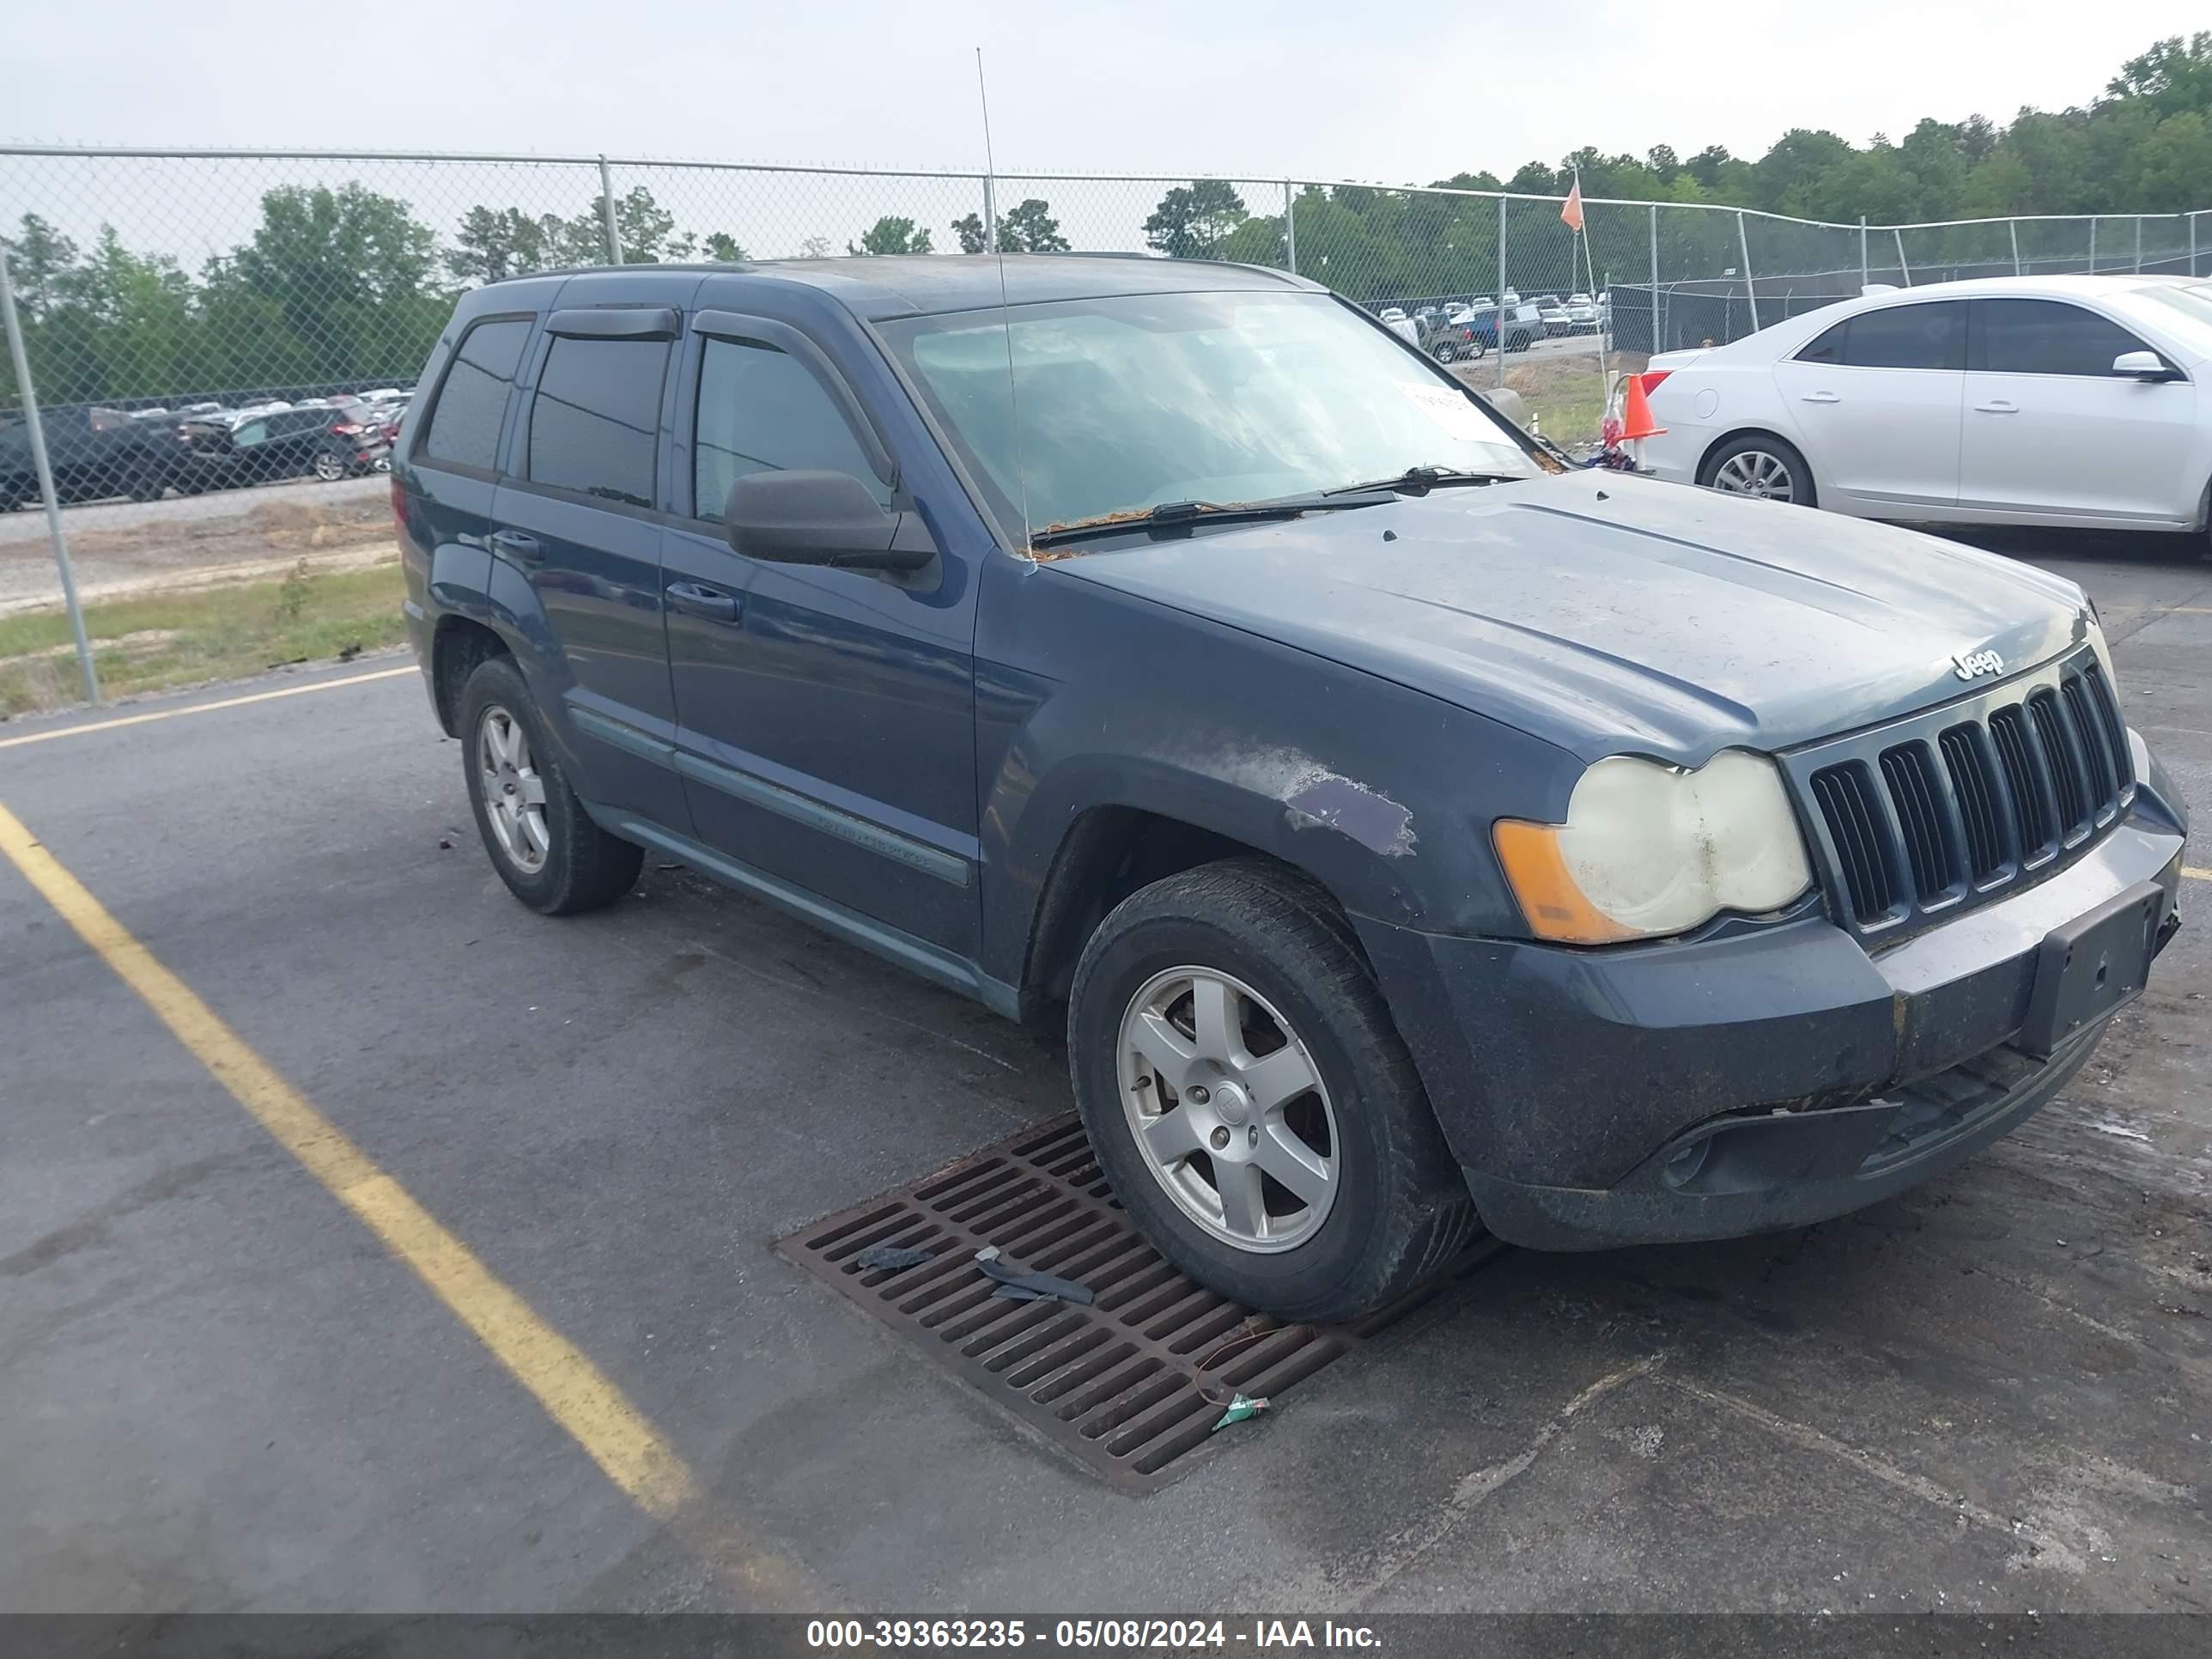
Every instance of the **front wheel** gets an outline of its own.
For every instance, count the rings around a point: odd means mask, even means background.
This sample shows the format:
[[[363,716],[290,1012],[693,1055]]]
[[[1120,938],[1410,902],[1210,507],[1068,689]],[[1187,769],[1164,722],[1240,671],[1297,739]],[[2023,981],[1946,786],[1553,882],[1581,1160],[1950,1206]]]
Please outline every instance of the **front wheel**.
[[[501,655],[478,663],[464,687],[460,724],[467,788],[474,817],[495,871],[518,899],[544,915],[573,914],[607,905],[631,889],[641,867],[642,849],[601,830],[583,810],[520,673],[511,659]]]
[[[1810,506],[1817,505],[1812,473],[1802,453],[1783,439],[1753,433],[1730,441],[1712,453],[1700,470],[1698,483],[1720,492]]]
[[[1441,1267],[1477,1227],[1469,1196],[1385,1003],[1329,896],[1296,874],[1259,860],[1234,860],[1180,873],[1144,888],[1112,911],[1087,944],[1073,979],[1068,1024],[1073,1091],[1093,1147],[1116,1196],[1158,1249],[1192,1279],[1227,1297],[1289,1321],[1353,1318],[1401,1294]]]

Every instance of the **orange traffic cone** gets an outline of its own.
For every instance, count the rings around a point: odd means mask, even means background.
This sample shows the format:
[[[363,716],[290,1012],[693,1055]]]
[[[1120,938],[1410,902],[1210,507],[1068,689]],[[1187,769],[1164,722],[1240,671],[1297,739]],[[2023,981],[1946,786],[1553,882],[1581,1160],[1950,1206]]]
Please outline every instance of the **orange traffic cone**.
[[[1625,401],[1622,422],[1622,439],[1629,444],[1633,471],[1644,471],[1644,440],[1649,436],[1662,434],[1667,429],[1657,427],[1650,409],[1643,374],[1631,374],[1625,376]]]
[[[1626,392],[1622,434],[1625,441],[1635,441],[1655,435],[1662,435],[1667,429],[1656,426],[1650,409],[1643,374],[1631,374],[1625,377]]]

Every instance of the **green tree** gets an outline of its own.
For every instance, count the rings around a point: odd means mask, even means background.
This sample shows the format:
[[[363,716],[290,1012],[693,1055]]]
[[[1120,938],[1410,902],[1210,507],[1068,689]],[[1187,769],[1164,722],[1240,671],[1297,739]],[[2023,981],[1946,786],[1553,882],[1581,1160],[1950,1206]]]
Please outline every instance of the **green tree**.
[[[455,236],[456,246],[444,256],[447,270],[458,279],[486,283],[553,268],[559,261],[556,252],[567,248],[568,225],[552,216],[534,218],[513,207],[497,210],[481,205],[470,209]]]
[[[614,200],[613,216],[623,264],[652,264],[678,261],[689,257],[695,246],[694,238],[676,234],[674,216],[660,206],[648,188],[639,185]],[[603,193],[595,196],[589,208],[568,223],[564,264],[573,265],[605,264],[610,259],[605,238],[606,196]]]
[[[878,220],[861,237],[859,245],[848,244],[848,254],[858,256],[874,256],[932,252],[930,231],[917,227],[910,218],[887,216]]]
[[[997,219],[999,249],[1007,252],[1066,252],[1071,245],[1060,233],[1058,220],[1050,216],[1048,203],[1040,198],[1027,198]],[[972,254],[988,251],[981,215],[972,212],[950,223],[963,252]]]
[[[1204,179],[1169,190],[1143,226],[1148,246],[1171,258],[1213,258],[1225,240],[1246,217],[1245,204],[1230,183],[1218,179]]]
[[[724,263],[739,263],[746,261],[750,257],[743,246],[726,233],[715,232],[708,234],[700,239],[700,248],[710,260]]]
[[[43,317],[59,295],[61,283],[76,264],[79,254],[76,244],[34,212],[24,213],[15,237],[0,237],[0,246],[6,250],[22,312],[31,321]]]

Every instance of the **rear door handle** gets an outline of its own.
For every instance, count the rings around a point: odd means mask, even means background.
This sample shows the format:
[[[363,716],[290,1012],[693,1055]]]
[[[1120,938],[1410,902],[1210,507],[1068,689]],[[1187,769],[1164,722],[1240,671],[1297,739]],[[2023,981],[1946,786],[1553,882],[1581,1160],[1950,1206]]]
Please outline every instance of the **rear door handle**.
[[[1815,404],[1836,404],[1841,401],[1840,395],[1831,391],[1817,391],[1802,395],[1802,401]]]
[[[1979,412],[2006,414],[2018,412],[2018,404],[2008,400],[1993,400],[1976,404],[1975,409]]]
[[[678,582],[667,586],[665,592],[672,605],[678,611],[703,618],[727,623],[738,620],[743,604],[739,598],[691,582]]]
[[[541,563],[545,556],[542,545],[537,538],[518,531],[502,529],[493,533],[489,539],[492,549],[520,562],[529,564]]]

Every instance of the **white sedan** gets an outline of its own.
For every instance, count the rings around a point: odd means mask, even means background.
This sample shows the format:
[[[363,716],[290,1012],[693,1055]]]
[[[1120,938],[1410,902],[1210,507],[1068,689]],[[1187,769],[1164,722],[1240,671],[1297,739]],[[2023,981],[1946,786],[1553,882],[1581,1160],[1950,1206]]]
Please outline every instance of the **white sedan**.
[[[1869,517],[1904,520],[2203,532],[2212,487],[2212,282],[2179,277],[2084,276],[1978,279],[1876,292],[1781,323],[1723,347],[1655,356],[1646,383],[1653,416],[1667,433],[1646,441],[1645,465],[1663,478]]]

